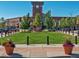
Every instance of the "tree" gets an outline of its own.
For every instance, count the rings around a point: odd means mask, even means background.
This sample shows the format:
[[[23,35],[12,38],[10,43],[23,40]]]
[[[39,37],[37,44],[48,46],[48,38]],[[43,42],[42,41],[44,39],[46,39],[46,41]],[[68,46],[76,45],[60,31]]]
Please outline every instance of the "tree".
[[[60,27],[64,28],[69,27],[71,26],[72,20],[69,18],[62,18],[60,21]]]
[[[64,31],[66,28],[66,31],[69,30],[70,25],[69,22],[69,18],[62,18],[60,21],[60,29],[61,27]]]
[[[68,17],[66,18],[62,18],[60,21],[60,27],[63,28],[67,28],[68,31],[69,29],[69,31],[74,29],[76,19],[75,21],[75,18],[72,18]]]
[[[21,26],[22,29],[28,29],[30,26],[29,16],[29,12],[27,15],[22,17]]]
[[[75,18],[69,18],[68,20],[70,28],[71,26],[72,28],[75,24]]]
[[[79,16],[76,16],[75,18],[75,22],[76,26],[79,26]]]
[[[41,17],[39,13],[36,13],[35,20],[33,22],[33,26],[37,27],[42,26]]]
[[[45,16],[45,25],[47,29],[51,29],[54,24],[54,22],[52,18],[51,17],[51,13],[52,12],[48,11]]]
[[[0,28],[4,28],[5,26],[5,21],[3,17],[0,19]]]

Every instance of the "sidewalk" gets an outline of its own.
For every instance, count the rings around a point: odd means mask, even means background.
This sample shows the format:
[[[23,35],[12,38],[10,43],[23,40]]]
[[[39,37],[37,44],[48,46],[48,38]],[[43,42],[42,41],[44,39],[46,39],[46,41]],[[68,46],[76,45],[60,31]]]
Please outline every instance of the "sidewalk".
[[[51,45],[40,44],[42,45],[38,44],[34,44],[36,45],[28,45],[30,46],[24,45],[16,45],[16,48],[14,50],[14,54],[9,56],[7,55],[6,55],[4,47],[0,46],[0,57],[5,58],[3,57],[7,57],[16,58],[14,57],[19,58],[23,58],[21,57],[30,58],[36,57],[41,58],[79,58],[79,45],[76,45],[74,48],[72,53],[74,54],[70,55],[66,55],[64,54],[64,50],[62,44],[57,44],[59,45],[55,44]]]

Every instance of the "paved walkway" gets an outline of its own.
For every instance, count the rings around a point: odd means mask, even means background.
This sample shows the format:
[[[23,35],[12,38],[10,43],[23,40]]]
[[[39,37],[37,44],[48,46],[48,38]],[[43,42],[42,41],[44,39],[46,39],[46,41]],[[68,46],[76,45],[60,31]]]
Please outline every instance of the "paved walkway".
[[[76,30],[72,32],[70,30],[70,33],[67,31],[62,32],[64,31],[56,31],[58,32],[71,35],[77,36],[78,34],[78,30]]]
[[[4,47],[0,46],[0,57],[2,58],[7,57],[16,58],[14,57],[19,58],[25,57],[26,58],[31,58],[35,57],[36,59],[36,57],[41,58],[79,58],[79,45],[76,45],[74,48],[72,53],[74,53],[72,55],[68,55],[64,54],[64,50],[62,44],[57,44],[59,45],[55,44],[57,45],[53,44],[55,45],[45,45],[41,44],[43,45],[28,45],[30,46],[24,45],[16,45],[16,48],[14,50],[14,54],[12,55],[7,55],[5,52],[5,51]]]

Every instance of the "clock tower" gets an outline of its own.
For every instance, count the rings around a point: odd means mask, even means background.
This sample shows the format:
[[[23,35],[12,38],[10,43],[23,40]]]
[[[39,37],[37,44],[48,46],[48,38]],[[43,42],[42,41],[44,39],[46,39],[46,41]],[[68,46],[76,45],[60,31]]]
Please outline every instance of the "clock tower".
[[[41,17],[42,13],[42,8],[43,2],[39,1],[41,2],[36,1],[38,2],[32,2],[32,16],[35,17],[36,13],[39,13]]]

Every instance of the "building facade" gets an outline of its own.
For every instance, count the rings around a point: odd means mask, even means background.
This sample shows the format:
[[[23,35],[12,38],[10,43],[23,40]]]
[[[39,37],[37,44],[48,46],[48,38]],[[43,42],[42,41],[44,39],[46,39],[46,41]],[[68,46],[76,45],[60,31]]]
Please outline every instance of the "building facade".
[[[6,20],[5,26],[8,27],[9,26],[10,27],[14,27],[19,28],[20,26],[21,17],[16,17],[18,18],[11,18]]]
[[[44,3],[42,2],[31,2],[32,6],[32,17],[30,17],[31,23],[33,21],[36,14],[37,13],[39,13],[41,17],[43,14],[42,10]],[[23,17],[15,17],[17,18],[13,18],[7,19],[5,25],[8,26],[14,26],[18,28],[20,27],[21,18]],[[52,17],[52,21],[54,19],[56,23],[56,27],[58,23],[59,25],[60,23],[61,18],[68,18],[66,17]],[[79,23],[79,21],[76,22]]]

